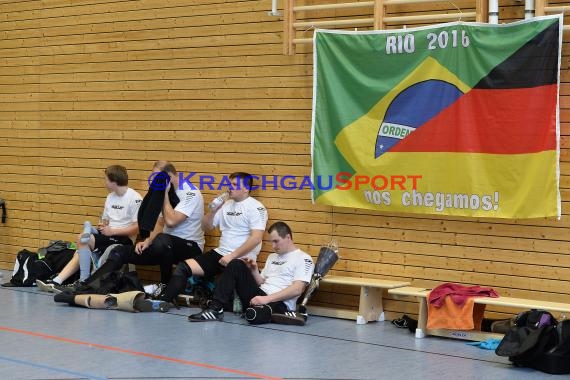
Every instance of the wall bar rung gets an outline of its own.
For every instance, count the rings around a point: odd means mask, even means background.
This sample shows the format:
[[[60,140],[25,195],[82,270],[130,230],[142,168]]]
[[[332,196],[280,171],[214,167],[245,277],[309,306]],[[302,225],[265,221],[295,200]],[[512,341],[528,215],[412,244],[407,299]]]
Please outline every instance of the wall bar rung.
[[[296,6],[292,9],[296,12],[305,11],[328,10],[340,9],[355,8],[374,7],[374,1],[364,1],[366,2],[350,3],[327,4],[317,5]]]
[[[477,13],[473,12],[462,12],[464,13],[442,14],[416,15],[410,16],[388,16],[384,18],[385,23],[394,22],[410,22],[423,21],[446,20],[469,19],[475,19]]]
[[[313,43],[313,38],[299,38],[297,39],[293,39],[293,43],[296,44],[308,44]]]
[[[437,0],[384,0],[384,4],[387,5],[407,5],[417,3],[439,3],[443,1]]]
[[[547,13],[554,13],[559,12],[561,13],[570,12],[570,6],[545,6],[544,8],[544,12]]]
[[[333,26],[352,26],[373,25],[375,19],[371,18],[363,18],[361,19],[354,19],[334,20],[318,21],[296,22],[293,24],[295,28],[324,27]]]

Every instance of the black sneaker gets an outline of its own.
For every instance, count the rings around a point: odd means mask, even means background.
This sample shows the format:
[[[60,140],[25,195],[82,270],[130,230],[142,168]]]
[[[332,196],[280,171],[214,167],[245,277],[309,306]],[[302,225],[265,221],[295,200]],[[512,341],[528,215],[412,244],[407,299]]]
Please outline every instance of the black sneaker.
[[[54,288],[59,292],[66,292],[70,293],[74,292],[75,288],[75,283],[71,283],[71,284],[62,285],[58,284],[54,284]]]
[[[61,292],[56,294],[55,293],[54,300],[56,302],[68,303],[70,305],[75,305],[75,295],[71,293],[67,292]]]
[[[208,308],[199,313],[193,314],[188,317],[189,322],[195,322],[218,321],[223,321],[223,310],[217,311]]]
[[[77,293],[93,293],[93,288],[90,286],[85,282],[77,280],[77,281],[74,282],[74,291]]]
[[[135,309],[141,312],[168,312],[173,305],[167,302],[158,300],[143,299],[139,299],[135,301],[134,306]]]
[[[282,314],[280,313],[273,313],[271,316],[271,322],[279,324],[291,325],[304,326],[306,322],[306,317],[303,315],[295,312],[288,311]]]
[[[402,318],[396,319],[391,322],[394,325],[399,328],[407,328],[410,332],[414,333],[418,325],[418,321],[413,319],[407,315],[403,315]]]
[[[55,289],[56,289],[60,292],[66,292],[73,293],[84,292],[90,289],[88,285],[83,282],[79,280],[78,280],[73,283],[64,285],[60,285],[58,284],[54,285]]]
[[[391,320],[393,321],[391,323],[395,326],[399,328],[408,328],[408,320],[407,315],[403,315],[402,318]]]

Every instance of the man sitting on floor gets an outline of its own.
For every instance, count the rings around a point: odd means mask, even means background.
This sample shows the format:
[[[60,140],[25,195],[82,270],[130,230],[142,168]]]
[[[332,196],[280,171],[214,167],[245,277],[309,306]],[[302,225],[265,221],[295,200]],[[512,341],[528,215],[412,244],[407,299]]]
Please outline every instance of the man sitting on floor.
[[[128,176],[127,169],[120,165],[111,165],[105,169],[105,185],[109,192],[105,202],[102,217],[96,233],[92,231],[90,225],[78,239],[78,250],[69,262],[55,278],[45,281],[37,280],[36,283],[40,290],[58,293],[67,288],[62,283],[80,270],[80,280],[84,280],[89,276],[93,255],[100,257],[109,246],[117,244],[133,247],[133,242],[138,230],[137,214],[142,201],[140,194],[128,186]]]
[[[276,222],[268,230],[269,237],[275,252],[268,256],[264,269],[260,273],[256,261],[249,258],[244,258],[230,261],[225,270],[218,279],[213,298],[209,303],[208,308],[199,313],[188,316],[190,321],[210,321],[223,320],[223,308],[230,308],[235,289],[243,305],[251,305],[245,312],[246,320],[253,324],[258,324],[271,322],[300,325],[304,325],[306,319],[302,316],[296,316],[295,311],[297,298],[301,295],[310,281],[314,267],[312,259],[309,255],[296,247],[292,239],[292,232],[289,226],[283,222]]]

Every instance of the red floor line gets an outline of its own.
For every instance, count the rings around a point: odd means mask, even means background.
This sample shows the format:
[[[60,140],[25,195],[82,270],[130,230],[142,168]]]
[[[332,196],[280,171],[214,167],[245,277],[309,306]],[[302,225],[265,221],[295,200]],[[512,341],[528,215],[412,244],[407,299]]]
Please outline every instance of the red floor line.
[[[148,353],[135,351],[116,347],[87,342],[66,338],[39,333],[0,326],[0,331],[4,331],[14,333],[21,334],[69,343],[102,349],[104,350],[120,352],[136,356],[142,356],[160,360],[201,367],[223,372],[241,375],[256,378],[270,380],[283,380],[280,378],[267,376],[228,368],[197,362],[174,358]]]

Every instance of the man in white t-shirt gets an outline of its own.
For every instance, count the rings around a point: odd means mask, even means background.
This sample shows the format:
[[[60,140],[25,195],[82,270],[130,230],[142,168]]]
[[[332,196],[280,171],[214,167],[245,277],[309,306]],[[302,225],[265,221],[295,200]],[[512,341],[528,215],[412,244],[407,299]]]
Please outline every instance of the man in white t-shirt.
[[[161,281],[155,293],[157,297],[170,280],[172,273],[172,266],[184,260],[190,259],[202,254],[205,240],[201,224],[201,220],[204,213],[204,206],[202,194],[198,189],[192,189],[188,183],[180,183],[175,167],[171,162],[158,161],[153,169],[153,173],[164,172],[169,176],[170,180],[165,189],[161,189],[164,193],[162,204],[162,211],[149,237],[133,246],[121,246],[112,250],[106,262],[84,282],[89,283],[105,274],[118,270],[125,264],[148,265],[160,265]],[[174,207],[168,193],[172,187],[179,201]]]
[[[218,227],[221,233],[218,247],[192,259],[180,262],[176,268],[165,291],[160,298],[164,301],[174,302],[177,295],[183,292],[186,286],[187,280],[192,275],[200,277],[212,277],[222,272],[233,260],[246,257],[255,260],[261,248],[261,244],[267,221],[267,211],[263,204],[249,195],[253,185],[253,178],[249,173],[237,172],[229,176],[231,187],[228,193],[229,199],[215,208],[210,210],[202,219],[202,226],[205,232]]]
[[[311,279],[314,267],[312,259],[309,255],[296,247],[292,239],[292,232],[289,226],[283,222],[276,222],[268,230],[269,238],[275,252],[268,256],[264,269],[260,273],[256,261],[247,257],[231,261],[224,272],[218,279],[213,297],[206,310],[189,316],[189,320],[194,322],[223,320],[223,310],[228,308],[236,290],[243,305],[251,305],[245,312],[246,320],[253,324],[267,323],[272,321],[276,322],[301,325],[306,321],[301,317],[295,318],[296,300],[303,292]]]
[[[84,280],[90,274],[91,254],[100,255],[111,245],[120,244],[132,247],[134,239],[138,231],[137,215],[142,199],[139,193],[128,186],[128,176],[127,169],[120,165],[111,165],[105,169],[105,185],[110,192],[106,199],[103,212],[100,223],[97,227],[98,233],[89,233],[80,236],[78,242],[78,250],[69,262],[55,278],[45,281],[36,281],[39,288],[44,291],[59,292],[63,290],[61,284],[74,274],[80,269],[80,256],[88,258],[86,264],[81,264],[81,275],[80,280]]]

